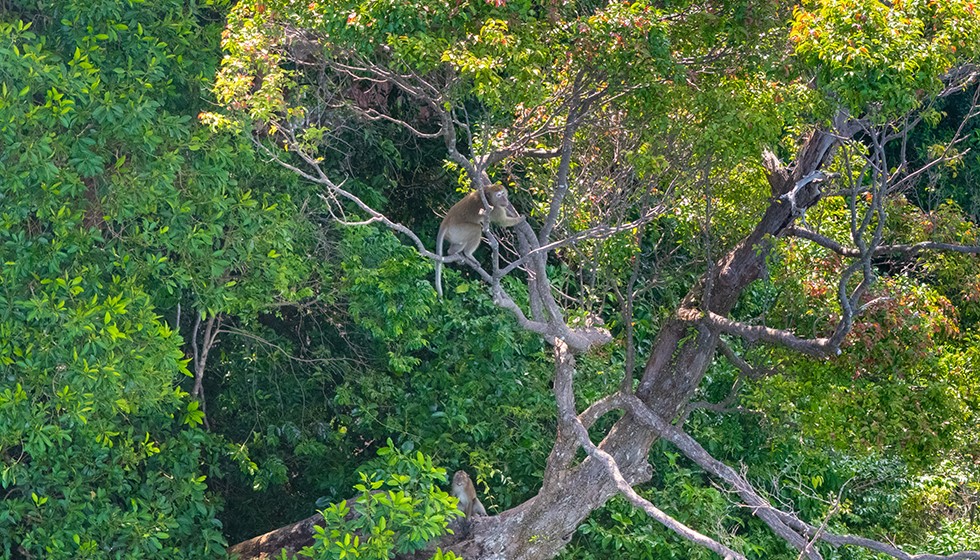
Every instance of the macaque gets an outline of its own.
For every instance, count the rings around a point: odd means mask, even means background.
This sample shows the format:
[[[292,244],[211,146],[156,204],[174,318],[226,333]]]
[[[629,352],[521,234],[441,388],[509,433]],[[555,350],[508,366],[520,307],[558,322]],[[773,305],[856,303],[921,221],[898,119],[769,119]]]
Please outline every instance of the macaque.
[[[465,471],[460,470],[455,472],[452,484],[451,492],[458,500],[458,508],[464,512],[466,518],[469,519],[475,516],[487,516],[486,510],[476,495],[476,491],[473,483]]]
[[[488,221],[502,227],[511,227],[526,219],[517,213],[509,201],[507,190],[503,185],[495,184],[485,189],[486,198],[490,208],[489,217],[486,212],[479,191],[473,191],[452,206],[442,221],[436,239],[436,255],[443,256],[443,240],[450,242],[446,256],[452,256],[462,251],[467,258],[472,259],[473,254],[480,244],[484,226]],[[437,261],[435,267],[435,285],[438,294],[441,298],[443,294],[441,282],[442,263]]]

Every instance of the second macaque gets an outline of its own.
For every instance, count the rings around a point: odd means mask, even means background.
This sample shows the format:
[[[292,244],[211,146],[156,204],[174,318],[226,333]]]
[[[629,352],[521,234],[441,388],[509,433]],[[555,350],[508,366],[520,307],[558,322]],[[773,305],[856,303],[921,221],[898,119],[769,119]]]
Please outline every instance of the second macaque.
[[[477,497],[475,487],[472,481],[465,471],[460,470],[455,472],[452,483],[451,493],[458,499],[458,508],[464,512],[466,518],[471,518],[475,516],[488,516],[485,508]]]

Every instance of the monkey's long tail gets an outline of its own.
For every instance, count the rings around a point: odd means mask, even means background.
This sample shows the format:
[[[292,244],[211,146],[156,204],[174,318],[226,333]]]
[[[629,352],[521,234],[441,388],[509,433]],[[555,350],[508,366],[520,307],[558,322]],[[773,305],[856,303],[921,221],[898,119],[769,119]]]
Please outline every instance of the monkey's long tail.
[[[439,298],[443,298],[443,293],[441,280],[442,268],[442,262],[437,260],[435,264],[435,287]],[[436,243],[436,254],[441,257],[443,256],[443,248],[445,232],[441,226],[437,234]]]

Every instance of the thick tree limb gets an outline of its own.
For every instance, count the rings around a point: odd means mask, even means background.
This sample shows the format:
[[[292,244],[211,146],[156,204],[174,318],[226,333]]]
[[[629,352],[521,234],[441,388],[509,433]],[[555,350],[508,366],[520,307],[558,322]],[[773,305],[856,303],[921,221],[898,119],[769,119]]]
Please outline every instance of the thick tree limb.
[[[789,227],[784,230],[783,234],[787,236],[791,236],[811,241],[840,255],[848,257],[860,257],[860,252],[858,249],[846,246],[830,238],[803,227],[794,225]]]
[[[826,357],[840,354],[839,348],[834,345],[831,338],[803,339],[787,331],[764,326],[750,325],[727,318],[709,311],[703,314],[703,319],[713,328],[725,333],[738,336],[749,342],[756,342],[761,341],[778,344],[798,352],[815,357]]]

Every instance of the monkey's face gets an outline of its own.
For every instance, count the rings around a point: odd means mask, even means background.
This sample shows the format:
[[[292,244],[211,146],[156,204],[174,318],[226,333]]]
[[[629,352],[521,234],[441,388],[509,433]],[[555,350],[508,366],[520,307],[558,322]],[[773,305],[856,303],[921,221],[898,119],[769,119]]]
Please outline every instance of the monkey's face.
[[[454,475],[452,483],[453,487],[457,488],[461,488],[465,484],[465,480],[468,476],[462,471],[457,471]]]

